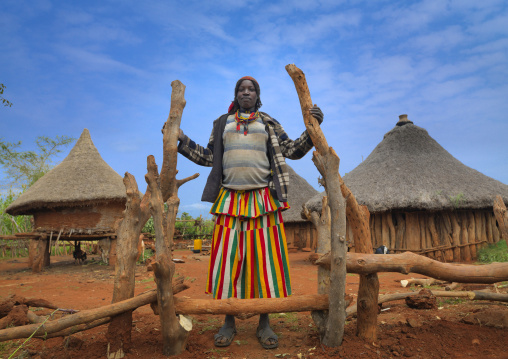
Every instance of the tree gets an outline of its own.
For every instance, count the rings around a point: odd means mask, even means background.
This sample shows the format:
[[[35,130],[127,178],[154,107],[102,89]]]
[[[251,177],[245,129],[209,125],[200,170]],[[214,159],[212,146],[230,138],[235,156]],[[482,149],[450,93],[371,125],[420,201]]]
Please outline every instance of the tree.
[[[6,213],[5,214],[5,209],[17,198],[19,194],[13,192],[10,190],[4,193],[0,193],[0,235],[11,235],[15,233],[26,232],[30,232],[32,228],[31,216],[22,215],[18,216],[12,216]]]
[[[29,187],[53,167],[52,160],[62,149],[75,141],[77,139],[66,136],[56,136],[54,140],[45,136],[39,136],[36,140],[37,150],[33,151],[20,151],[21,141],[14,143],[5,142],[0,138],[0,162],[8,179],[7,183],[3,183],[0,187],[9,188],[14,188],[23,190]]]
[[[13,104],[2,96],[1,95],[3,95],[4,89],[7,87],[2,83],[0,83],[0,95],[0,99],[4,106],[9,107],[13,106],[11,105]]]

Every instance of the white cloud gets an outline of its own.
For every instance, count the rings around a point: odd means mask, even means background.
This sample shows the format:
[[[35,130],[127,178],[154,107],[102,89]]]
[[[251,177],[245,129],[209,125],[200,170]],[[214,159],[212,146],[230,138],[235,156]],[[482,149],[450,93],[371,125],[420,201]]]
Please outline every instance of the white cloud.
[[[210,209],[211,205],[203,203],[193,203],[191,204],[181,205],[180,204],[179,209],[192,210],[196,210],[198,211],[205,210],[205,211]]]
[[[463,45],[465,40],[467,40],[467,36],[463,32],[460,26],[454,25],[447,28],[441,31],[436,31],[428,33],[424,35],[414,37],[409,40],[408,45],[413,48],[419,51],[434,53],[438,51],[446,53],[451,53],[454,48],[458,45]]]
[[[110,56],[100,53],[96,53],[79,48],[68,46],[56,46],[56,49],[76,66],[81,70],[99,72],[104,72],[117,71],[127,73],[134,75],[143,76],[147,74],[144,71],[132,66],[126,64],[120,61],[112,59]]]

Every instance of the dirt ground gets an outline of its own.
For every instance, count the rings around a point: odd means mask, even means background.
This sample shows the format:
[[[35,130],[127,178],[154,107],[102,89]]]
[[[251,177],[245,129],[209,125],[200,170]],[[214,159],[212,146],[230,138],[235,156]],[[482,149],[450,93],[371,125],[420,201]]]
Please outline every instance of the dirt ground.
[[[213,344],[213,336],[222,324],[223,317],[208,315],[193,315],[193,327],[189,339],[187,349],[179,358],[393,358],[401,357],[416,358],[508,358],[508,333],[507,328],[508,308],[506,304],[449,299],[438,299],[438,309],[422,310],[409,309],[403,301],[385,303],[378,319],[378,341],[374,343],[364,342],[355,336],[356,318],[348,318],[342,346],[338,348],[326,348],[320,344],[319,337],[309,312],[276,314],[271,316],[272,327],[279,336],[279,348],[271,350],[262,349],[255,336],[257,317],[237,321],[238,334],[228,348],[216,348]],[[111,303],[114,277],[114,269],[99,262],[99,256],[91,256],[85,265],[76,265],[70,257],[51,257],[52,266],[40,274],[32,274],[27,267],[26,258],[0,261],[0,302],[13,294],[29,298],[46,299],[62,308],[82,310],[94,308]],[[107,345],[105,336],[107,324],[84,332],[77,333],[68,338],[32,339],[13,357],[34,358],[105,358]],[[159,318],[155,316],[149,306],[144,306],[133,312],[132,349],[125,358],[163,358]],[[184,275],[191,288],[177,295],[195,298],[209,298],[204,293],[208,257],[185,250],[177,250],[174,257],[184,259],[185,263],[176,264],[178,274]],[[308,253],[290,253],[293,295],[317,293],[317,268],[308,261]],[[380,294],[410,291],[415,289],[400,287],[400,280],[412,277],[396,273],[380,273]],[[152,272],[147,272],[145,265],[138,265],[136,273],[136,294],[155,288]],[[0,343],[0,358],[7,358],[24,340]],[[355,297],[357,292],[359,277],[354,274],[347,274],[347,292]],[[50,310],[34,308],[37,315],[51,314]],[[484,314],[494,319],[489,323],[477,317]],[[473,290],[492,288],[492,286],[469,286]]]

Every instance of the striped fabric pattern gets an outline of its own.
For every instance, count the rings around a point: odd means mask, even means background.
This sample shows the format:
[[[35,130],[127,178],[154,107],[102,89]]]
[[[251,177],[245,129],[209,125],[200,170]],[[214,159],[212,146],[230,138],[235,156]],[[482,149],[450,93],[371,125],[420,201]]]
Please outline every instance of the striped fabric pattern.
[[[237,130],[237,124],[235,120],[235,115],[228,116],[223,136],[224,151],[223,158],[223,186],[235,190],[249,190],[257,188],[262,188],[267,186],[270,178],[270,165],[267,153],[267,147],[268,135],[265,129],[264,123],[259,119],[251,122],[248,126],[248,132],[244,135],[243,124],[240,131]]]
[[[214,229],[206,289],[206,293],[212,294],[215,299],[234,298],[246,299],[255,298],[279,298],[291,295],[290,274],[286,238],[281,211],[287,203],[281,202],[282,206],[278,207],[279,202],[272,197],[268,188],[259,190],[247,191],[231,191],[222,189],[218,199],[214,204],[212,213],[217,215]],[[244,216],[251,212],[252,216]]]
[[[247,191],[240,190],[238,191],[221,188],[219,195],[216,201],[212,206],[210,213],[215,215],[222,214],[243,218],[243,217],[254,218],[279,210],[285,210],[290,208],[288,202],[281,202],[272,196],[268,187]]]
[[[313,146],[312,141],[307,131],[304,131],[300,137],[294,141],[290,139],[279,122],[274,119],[264,112],[260,112],[261,119],[266,126],[266,130],[269,136],[268,147],[269,145],[269,159],[271,164],[273,177],[269,182],[269,187],[276,191],[278,196],[281,201],[287,201],[287,192],[289,177],[287,168],[284,157],[295,160],[302,158]],[[214,121],[214,126],[207,147],[203,147],[193,141],[184,135],[178,146],[178,152],[190,160],[199,165],[213,167],[211,174],[214,173],[215,166],[218,164],[222,165],[222,153],[215,154],[221,161],[214,165],[214,148],[223,148],[216,144],[215,140],[221,139],[223,134],[219,131],[221,122],[225,125],[228,115],[223,115]],[[222,179],[222,171],[215,171],[215,177],[208,182],[203,195],[205,201],[214,202]],[[205,196],[205,193],[213,193],[211,197]]]

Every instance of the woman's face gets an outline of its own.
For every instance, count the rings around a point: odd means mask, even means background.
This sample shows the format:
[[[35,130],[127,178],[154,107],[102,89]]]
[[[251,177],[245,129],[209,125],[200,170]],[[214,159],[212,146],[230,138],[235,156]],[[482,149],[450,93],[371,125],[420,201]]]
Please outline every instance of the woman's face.
[[[257,99],[257,94],[253,83],[249,80],[243,80],[238,89],[236,96],[239,104],[243,109],[247,110],[254,111]]]

